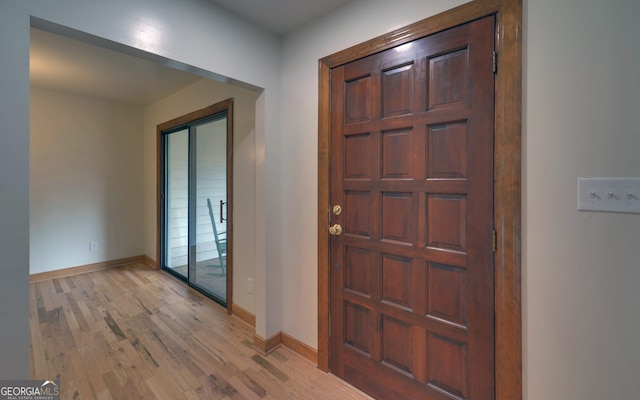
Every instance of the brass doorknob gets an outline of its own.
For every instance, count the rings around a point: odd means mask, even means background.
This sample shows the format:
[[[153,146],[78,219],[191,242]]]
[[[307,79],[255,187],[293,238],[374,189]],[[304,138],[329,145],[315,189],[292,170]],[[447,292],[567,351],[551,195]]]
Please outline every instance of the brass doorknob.
[[[338,236],[341,235],[343,230],[342,229],[341,225],[337,224],[333,224],[335,225],[329,227],[329,231],[330,235],[334,236]]]

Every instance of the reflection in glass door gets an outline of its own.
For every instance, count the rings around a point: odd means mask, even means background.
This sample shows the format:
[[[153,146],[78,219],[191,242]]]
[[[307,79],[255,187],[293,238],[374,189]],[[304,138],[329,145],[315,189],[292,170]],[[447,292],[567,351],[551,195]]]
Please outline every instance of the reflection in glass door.
[[[229,195],[231,191],[230,167],[231,147],[231,99],[195,113],[196,118],[180,125],[172,125],[173,121],[158,126],[162,139],[163,171],[162,193],[163,203],[161,242],[161,267],[184,280],[190,285],[222,304],[229,306],[231,279],[230,259],[231,239],[229,218],[231,211]],[[189,119],[183,116],[180,121]]]
[[[166,207],[164,252],[165,256],[163,267],[168,267],[175,273],[185,278],[188,276],[188,234],[189,220],[188,216],[189,204],[189,187],[188,183],[189,173],[189,159],[188,155],[189,145],[189,129],[182,129],[166,135],[164,139],[165,149],[165,199]]]

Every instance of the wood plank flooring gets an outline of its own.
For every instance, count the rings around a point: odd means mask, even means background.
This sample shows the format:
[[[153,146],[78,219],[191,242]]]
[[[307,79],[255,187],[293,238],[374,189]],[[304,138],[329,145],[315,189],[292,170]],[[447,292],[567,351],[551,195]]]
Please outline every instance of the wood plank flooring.
[[[227,315],[222,307],[167,274],[142,264],[134,264],[118,268],[32,283],[30,287],[31,379],[60,379],[62,399],[149,399],[300,400],[330,399],[359,400],[370,398],[322,371],[289,349],[282,347],[264,357],[253,348],[253,328],[235,317]]]

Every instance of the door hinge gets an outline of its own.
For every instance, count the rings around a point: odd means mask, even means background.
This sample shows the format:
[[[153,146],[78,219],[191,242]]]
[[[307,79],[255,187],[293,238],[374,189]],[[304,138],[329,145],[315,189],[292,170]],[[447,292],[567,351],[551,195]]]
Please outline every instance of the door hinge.
[[[493,230],[492,231],[492,250],[494,254],[497,250],[497,233],[495,229]]]
[[[496,51],[493,51],[492,56],[492,70],[495,75],[497,72],[497,58],[498,56]]]

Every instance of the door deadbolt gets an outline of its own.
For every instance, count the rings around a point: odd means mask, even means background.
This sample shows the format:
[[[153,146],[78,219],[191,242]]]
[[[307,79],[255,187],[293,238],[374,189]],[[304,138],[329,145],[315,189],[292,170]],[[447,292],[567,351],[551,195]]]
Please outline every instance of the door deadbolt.
[[[342,209],[340,205],[334,205],[332,210],[334,215],[338,216],[339,215],[342,213]]]

